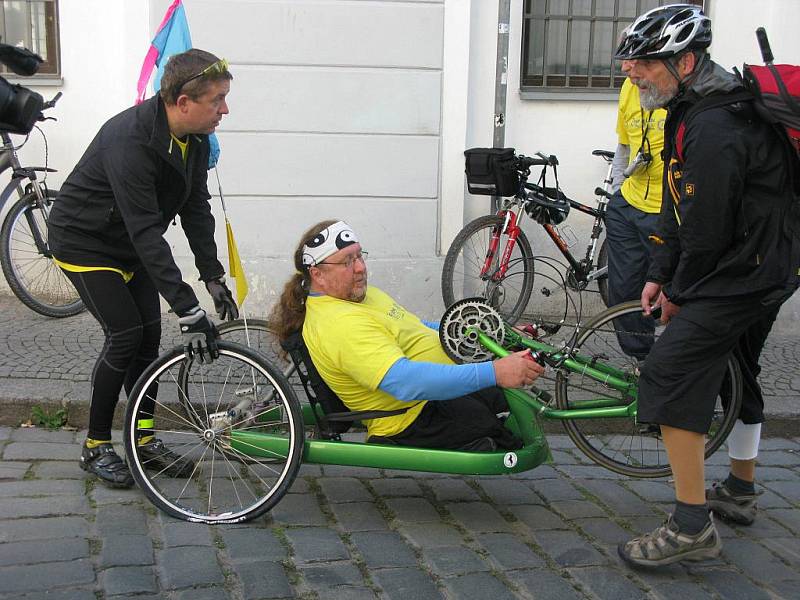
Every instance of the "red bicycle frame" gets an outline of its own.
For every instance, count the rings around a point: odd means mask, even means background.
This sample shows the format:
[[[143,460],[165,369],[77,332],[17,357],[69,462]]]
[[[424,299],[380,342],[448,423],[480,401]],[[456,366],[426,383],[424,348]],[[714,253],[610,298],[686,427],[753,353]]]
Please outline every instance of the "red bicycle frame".
[[[501,235],[506,232],[508,236],[508,240],[497,270],[497,271],[491,274],[491,279],[494,281],[502,280],[508,268],[511,255],[521,230],[517,223],[517,215],[511,211],[507,210],[497,213],[504,218],[502,225],[496,226],[492,232],[483,266],[480,275],[481,279],[488,279],[491,271],[494,258],[497,252]]]

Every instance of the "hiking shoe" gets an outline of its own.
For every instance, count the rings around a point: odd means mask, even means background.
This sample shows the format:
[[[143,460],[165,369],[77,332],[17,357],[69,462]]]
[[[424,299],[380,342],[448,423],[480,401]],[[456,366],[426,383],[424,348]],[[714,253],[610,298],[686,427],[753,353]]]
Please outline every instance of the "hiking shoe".
[[[149,470],[161,472],[171,477],[180,478],[189,477],[195,467],[195,463],[191,460],[185,457],[180,456],[166,447],[161,440],[155,438],[144,444],[139,444],[137,451],[141,459],[143,466]]]
[[[115,451],[110,442],[101,444],[93,448],[89,448],[84,444],[82,450],[79,464],[81,469],[95,475],[99,481],[110,487],[124,489],[132,487],[134,483],[132,475],[127,465]]]
[[[681,534],[671,515],[664,524],[652,532],[631,540],[618,546],[618,553],[623,560],[634,566],[654,567],[666,565],[685,560],[697,561],[715,558],[721,553],[722,543],[719,535],[712,521],[708,523],[706,527],[696,535]]]
[[[727,487],[724,482],[714,482],[711,488],[706,489],[706,497],[710,510],[723,520],[743,525],[751,525],[755,518],[757,510],[757,497],[760,493],[748,494],[733,494]]]

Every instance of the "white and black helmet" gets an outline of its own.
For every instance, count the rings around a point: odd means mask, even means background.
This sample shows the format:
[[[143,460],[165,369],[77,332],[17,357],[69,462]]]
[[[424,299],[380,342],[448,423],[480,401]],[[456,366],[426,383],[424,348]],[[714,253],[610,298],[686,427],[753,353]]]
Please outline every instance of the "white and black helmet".
[[[712,41],[711,21],[698,6],[685,4],[674,4],[653,9],[637,18],[627,30],[615,53],[615,58],[620,60],[643,59],[662,59],[671,57],[688,50],[708,48]]]

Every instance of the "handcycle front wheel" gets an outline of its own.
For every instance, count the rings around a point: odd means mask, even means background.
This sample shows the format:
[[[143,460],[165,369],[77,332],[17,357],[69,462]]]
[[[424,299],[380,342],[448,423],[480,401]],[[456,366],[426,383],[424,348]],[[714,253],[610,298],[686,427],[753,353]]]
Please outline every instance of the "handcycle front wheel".
[[[632,418],[593,418],[564,420],[563,424],[570,438],[583,453],[598,464],[612,471],[630,477],[646,478],[667,476],[672,472],[658,426],[640,423]],[[576,355],[611,368],[618,374],[633,381],[638,380],[638,361],[623,351],[613,321],[627,315],[642,315],[639,302],[630,302],[614,306],[599,314],[586,324],[575,345]],[[722,388],[717,397],[711,426],[705,443],[705,457],[710,456],[721,447],[734,425],[741,407],[742,397],[742,378],[739,364],[731,357]],[[581,403],[606,400],[616,406],[627,405],[633,399],[579,372],[560,369],[556,379],[556,402],[559,409],[577,408]],[[648,342],[654,342],[663,327],[656,326]],[[623,340],[646,334],[622,333]]]
[[[499,312],[508,323],[513,324],[521,317],[527,306],[533,289],[534,273],[534,260],[531,246],[524,232],[520,231],[507,265],[500,265],[509,240],[508,235],[501,235],[495,252],[487,271],[481,275],[486,262],[492,235],[503,227],[504,219],[496,214],[477,218],[466,225],[455,238],[448,251],[444,263],[441,284],[444,305],[448,307],[458,300],[475,297],[485,298],[490,305]],[[502,277],[498,275],[502,266],[508,267]]]
[[[293,483],[301,463],[304,441],[302,414],[296,395],[282,374],[260,354],[238,344],[219,341],[220,356],[210,365],[187,359],[179,347],[159,357],[143,374],[130,394],[125,420],[124,443],[129,466],[136,482],[153,504],[171,516],[188,521],[211,523],[228,523],[246,521],[259,517],[276,505]],[[174,453],[169,464],[156,466],[138,441],[140,437],[153,435]],[[188,408],[195,416],[190,419],[184,414]],[[181,369],[186,373],[183,381],[178,382]]]
[[[40,206],[34,193],[25,194],[11,207],[0,230],[0,264],[10,288],[20,301],[36,312],[45,316],[61,318],[75,315],[83,311],[85,307],[74,287],[61,270],[53,261],[49,251],[47,222],[52,204],[57,195],[57,190],[47,189],[44,206]]]

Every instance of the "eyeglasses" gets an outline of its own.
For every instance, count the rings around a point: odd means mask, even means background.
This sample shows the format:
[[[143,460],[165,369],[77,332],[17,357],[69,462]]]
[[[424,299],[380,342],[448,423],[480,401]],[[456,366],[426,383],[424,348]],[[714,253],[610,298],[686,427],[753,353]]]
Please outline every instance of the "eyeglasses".
[[[357,260],[365,264],[368,257],[368,251],[361,251],[355,255],[349,256],[345,261],[339,262],[330,262],[324,261],[317,264],[316,266],[323,265],[343,265],[348,270],[352,268]]]
[[[229,67],[227,60],[222,58],[204,68],[202,71],[192,76],[175,86],[176,92],[176,96],[180,94],[180,92],[185,85],[196,79],[209,75],[228,73]]]

